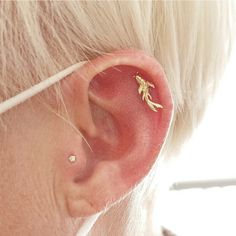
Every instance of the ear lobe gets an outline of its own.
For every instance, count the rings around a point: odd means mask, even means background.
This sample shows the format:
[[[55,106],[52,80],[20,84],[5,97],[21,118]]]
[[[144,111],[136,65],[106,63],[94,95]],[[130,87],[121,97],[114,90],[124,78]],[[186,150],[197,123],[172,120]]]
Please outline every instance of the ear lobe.
[[[159,63],[153,58],[137,50],[122,50],[106,56],[102,56],[84,65],[80,70],[63,80],[62,87],[69,113],[75,125],[80,129],[90,148],[84,143],[75,146],[73,151],[82,153],[79,161],[71,166],[66,166],[65,176],[62,176],[69,215],[76,217],[82,217],[93,214],[119,199],[130,191],[148,172],[155,161],[165,140],[171,121],[173,106],[171,96],[164,73]],[[146,100],[142,100],[143,93],[140,89],[140,85],[134,76],[138,74],[144,81],[148,81],[150,86],[148,100],[162,105],[164,109],[157,109],[157,112],[153,111]]]

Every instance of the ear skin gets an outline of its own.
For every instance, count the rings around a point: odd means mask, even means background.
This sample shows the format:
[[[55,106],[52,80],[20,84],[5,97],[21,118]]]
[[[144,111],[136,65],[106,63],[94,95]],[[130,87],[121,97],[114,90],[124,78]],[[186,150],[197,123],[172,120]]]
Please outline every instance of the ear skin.
[[[64,79],[62,86],[67,106],[75,124],[81,131],[91,148],[91,150],[84,140],[76,146],[72,144],[74,151],[83,153],[81,157],[82,161],[74,164],[72,167],[67,167],[67,171],[62,173],[64,195],[66,199],[68,212],[71,217],[83,217],[93,214],[119,199],[132,189],[147,174],[157,157],[165,140],[171,121],[173,106],[171,95],[163,69],[155,59],[138,50],[130,49],[115,52],[111,54],[99,57],[83,66],[79,71]],[[161,104],[164,107],[156,112],[152,111],[144,101],[138,91],[139,86],[134,77],[137,72],[147,81],[154,84],[155,88],[150,89],[150,94],[153,100]],[[73,133],[72,136],[78,136],[78,134]]]

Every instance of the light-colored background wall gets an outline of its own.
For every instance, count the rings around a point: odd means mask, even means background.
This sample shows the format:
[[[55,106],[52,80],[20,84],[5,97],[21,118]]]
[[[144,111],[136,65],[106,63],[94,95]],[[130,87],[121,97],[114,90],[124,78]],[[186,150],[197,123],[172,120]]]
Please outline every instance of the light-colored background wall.
[[[208,110],[202,123],[184,149],[177,163],[170,173],[176,182],[196,180],[208,180],[232,178],[236,180],[236,49],[234,52],[213,102],[209,105]],[[161,204],[158,204],[159,218],[161,224],[172,230],[179,236],[236,236],[236,186],[229,186],[227,187],[216,187],[204,189],[199,188],[195,189],[178,190],[178,191],[173,190],[163,199]]]

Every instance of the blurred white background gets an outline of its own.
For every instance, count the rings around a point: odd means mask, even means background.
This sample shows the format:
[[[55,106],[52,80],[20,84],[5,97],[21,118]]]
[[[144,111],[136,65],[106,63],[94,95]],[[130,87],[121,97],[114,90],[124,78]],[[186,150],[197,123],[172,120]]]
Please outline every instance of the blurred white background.
[[[208,110],[203,121],[190,141],[186,144],[176,166],[171,170],[171,174],[176,183],[185,181],[198,180],[205,180],[234,179],[236,183],[236,77],[236,50],[235,49],[232,57],[212,103],[209,105]],[[236,236],[236,185],[234,186],[206,188],[197,188],[181,190],[171,190],[158,206],[160,220],[162,225],[171,230],[178,236]]]

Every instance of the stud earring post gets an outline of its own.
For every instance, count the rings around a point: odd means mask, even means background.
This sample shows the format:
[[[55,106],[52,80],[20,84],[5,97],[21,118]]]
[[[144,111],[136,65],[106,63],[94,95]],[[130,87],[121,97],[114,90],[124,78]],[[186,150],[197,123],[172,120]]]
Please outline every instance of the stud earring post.
[[[77,161],[77,157],[74,155],[72,155],[68,157],[69,162],[73,163]]]

